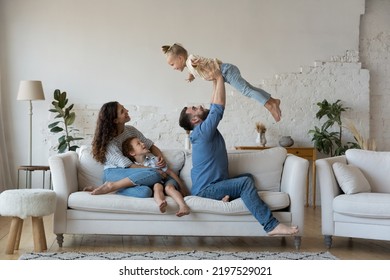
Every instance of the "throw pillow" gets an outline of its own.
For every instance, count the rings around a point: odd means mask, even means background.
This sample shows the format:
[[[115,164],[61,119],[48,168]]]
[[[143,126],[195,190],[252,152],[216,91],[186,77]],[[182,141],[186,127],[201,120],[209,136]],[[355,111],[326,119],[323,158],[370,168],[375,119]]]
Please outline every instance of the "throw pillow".
[[[364,175],[359,168],[353,165],[337,162],[332,166],[337,181],[345,194],[353,194],[363,192],[371,192],[371,187]]]

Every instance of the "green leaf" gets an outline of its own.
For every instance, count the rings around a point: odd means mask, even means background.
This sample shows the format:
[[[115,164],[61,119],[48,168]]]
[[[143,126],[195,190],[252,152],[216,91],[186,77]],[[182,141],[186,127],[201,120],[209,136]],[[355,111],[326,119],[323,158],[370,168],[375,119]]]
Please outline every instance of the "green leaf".
[[[61,122],[58,121],[56,122],[54,122],[48,125],[48,129],[49,127],[50,129],[56,126]]]
[[[63,131],[64,129],[60,127],[56,126],[52,128],[51,127],[50,132],[55,133],[57,133]]]

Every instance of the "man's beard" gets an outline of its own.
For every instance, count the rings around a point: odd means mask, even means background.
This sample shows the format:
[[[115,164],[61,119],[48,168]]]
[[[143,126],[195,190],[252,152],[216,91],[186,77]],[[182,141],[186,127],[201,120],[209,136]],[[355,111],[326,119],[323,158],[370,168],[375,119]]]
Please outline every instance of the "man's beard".
[[[208,115],[210,110],[208,109],[204,109],[204,110],[201,115],[198,116],[204,121],[205,119],[206,121],[206,119]]]

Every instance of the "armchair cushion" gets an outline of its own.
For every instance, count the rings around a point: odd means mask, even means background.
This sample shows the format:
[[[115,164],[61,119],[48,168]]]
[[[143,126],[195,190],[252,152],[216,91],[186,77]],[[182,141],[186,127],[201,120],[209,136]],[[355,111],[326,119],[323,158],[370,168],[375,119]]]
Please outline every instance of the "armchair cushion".
[[[362,172],[361,172],[359,168],[353,165],[339,162],[335,162],[332,166],[337,181],[345,194],[352,194],[364,192],[371,192],[371,187],[369,183]]]

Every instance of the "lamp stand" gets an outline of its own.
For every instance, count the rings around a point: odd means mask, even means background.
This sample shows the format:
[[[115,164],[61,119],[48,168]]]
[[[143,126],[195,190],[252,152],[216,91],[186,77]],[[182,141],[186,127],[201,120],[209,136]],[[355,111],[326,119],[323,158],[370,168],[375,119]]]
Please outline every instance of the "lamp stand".
[[[33,111],[32,102],[33,101],[29,100],[29,162],[29,166],[33,165],[32,164],[32,119]],[[32,172],[28,172],[28,182],[27,186],[31,189],[32,183]]]

